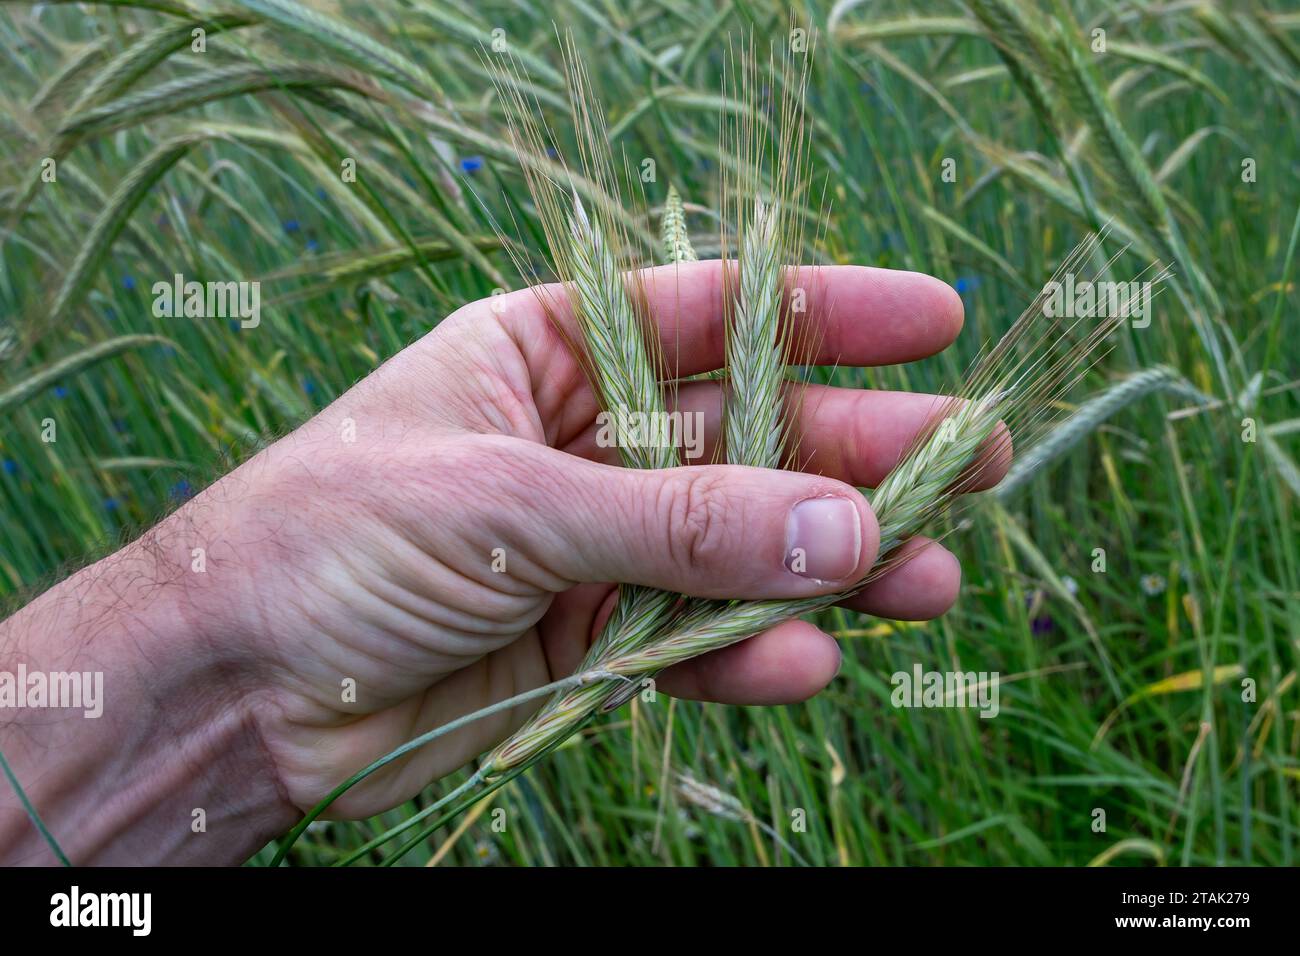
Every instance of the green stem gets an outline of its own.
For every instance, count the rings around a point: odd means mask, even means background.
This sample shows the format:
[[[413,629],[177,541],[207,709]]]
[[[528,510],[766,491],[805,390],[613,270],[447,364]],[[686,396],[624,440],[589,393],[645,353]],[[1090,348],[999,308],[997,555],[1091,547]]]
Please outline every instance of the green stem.
[[[70,867],[71,863],[31,803],[4,756],[0,750],[0,767],[19,798],[30,819],[47,843],[61,864],[66,867]]]
[[[511,769],[499,778],[493,781],[481,792],[473,795],[450,810],[396,850],[393,855],[384,861],[382,865],[391,866],[413,848],[418,845],[473,804],[483,799],[523,773],[552,752],[580,730],[596,716],[593,711],[587,715],[571,732],[560,737],[529,760]]]
[[[467,780],[444,796],[406,820],[367,842],[347,856],[332,865],[337,866],[346,866],[416,825],[422,820],[458,797],[462,796],[483,781],[482,770],[476,770]],[[475,800],[481,798],[476,795]]]
[[[335,800],[352,787],[386,765],[418,748],[468,724],[538,698],[547,696],[556,691],[612,676],[597,672],[583,672],[506,699],[465,715],[411,740],[380,758],[339,785],[319,803],[291,830],[270,864],[273,868],[280,865],[288,852],[311,823],[319,817]]]

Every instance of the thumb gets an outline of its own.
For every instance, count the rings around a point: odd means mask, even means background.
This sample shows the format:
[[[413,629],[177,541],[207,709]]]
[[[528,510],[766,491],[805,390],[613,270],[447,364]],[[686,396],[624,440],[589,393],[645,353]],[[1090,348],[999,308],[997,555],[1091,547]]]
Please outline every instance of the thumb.
[[[569,581],[613,581],[645,585],[700,597],[757,599],[802,597],[833,592],[862,578],[875,561],[879,540],[878,524],[863,494],[843,482],[801,473],[727,465],[693,466],[656,470],[628,469],[594,463],[539,445],[531,445],[526,456],[531,489],[532,518],[519,530],[519,544],[532,560]]]

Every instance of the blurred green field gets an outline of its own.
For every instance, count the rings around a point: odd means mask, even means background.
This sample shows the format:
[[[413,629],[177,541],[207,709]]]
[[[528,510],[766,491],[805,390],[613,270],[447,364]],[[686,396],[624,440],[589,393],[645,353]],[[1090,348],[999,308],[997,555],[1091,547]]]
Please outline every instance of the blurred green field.
[[[563,141],[563,94],[555,30],[571,29],[609,118],[612,143],[635,165],[655,160],[645,197],[653,210],[675,184],[701,255],[718,250],[718,97],[729,35],[783,43],[791,19],[818,31],[809,96],[814,164],[829,184],[820,260],[926,271],[954,284],[966,303],[967,328],[945,355],[903,368],[835,370],[837,384],[941,390],[1012,320],[1086,232],[1108,223],[1121,280],[1161,258],[1176,272],[1147,329],[1125,329],[1115,350],[1072,393],[1076,402],[1127,372],[1166,362],[1214,401],[1202,407],[1160,392],[1129,406],[1019,496],[970,508],[971,528],[950,538],[966,569],[962,602],[939,622],[909,626],[836,611],[824,624],[843,638],[844,667],[830,690],[805,705],[767,709],[640,701],[599,722],[492,798],[512,823],[498,834],[484,806],[401,861],[476,864],[1293,865],[1300,818],[1300,553],[1296,550],[1300,405],[1294,249],[1300,188],[1300,15],[1279,2],[1063,2],[1019,5],[1053,45],[1029,43],[1003,3],[814,2],[794,9],[764,0],[559,0],[551,2],[396,0],[121,0],[84,4],[0,2],[0,593],[15,603],[86,555],[104,553],[320,407],[464,303],[521,283],[493,234],[493,220],[535,243],[536,227],[479,48],[504,43],[523,62]],[[178,273],[191,280],[261,280],[262,323],[153,317],[151,286]],[[1000,672],[1000,713],[891,707],[891,673],[923,669]],[[370,822],[313,825],[290,860],[327,865],[424,805],[415,801]],[[674,783],[681,770],[740,802],[704,807]]]

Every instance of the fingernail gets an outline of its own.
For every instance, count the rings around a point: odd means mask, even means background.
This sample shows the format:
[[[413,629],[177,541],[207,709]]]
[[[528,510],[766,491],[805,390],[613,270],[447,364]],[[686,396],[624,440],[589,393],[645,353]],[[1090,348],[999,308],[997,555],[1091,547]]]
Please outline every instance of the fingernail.
[[[787,520],[785,568],[806,578],[828,581],[836,581],[849,577],[858,567],[862,545],[861,523],[858,511],[853,502],[844,497],[828,496],[802,500],[793,507]]]

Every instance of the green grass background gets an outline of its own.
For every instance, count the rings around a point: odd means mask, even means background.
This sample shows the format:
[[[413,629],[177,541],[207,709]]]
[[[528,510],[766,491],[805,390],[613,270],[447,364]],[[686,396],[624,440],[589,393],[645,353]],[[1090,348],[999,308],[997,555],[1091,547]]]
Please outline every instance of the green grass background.
[[[799,862],[764,830],[767,823],[809,864],[1294,864],[1297,847],[1300,723],[1296,677],[1300,588],[1296,517],[1299,359],[1290,249],[1300,196],[1300,15],[1280,3],[1028,3],[1020,22],[999,3],[813,3],[792,8],[762,0],[560,0],[556,3],[314,0],[152,0],[40,5],[4,0],[0,23],[0,594],[16,601],[78,559],[107,550],[309,415],[463,303],[520,282],[493,237],[492,215],[529,239],[536,229],[479,53],[500,29],[564,140],[556,29],[572,28],[620,152],[656,163],[645,197],[654,208],[675,183],[702,253],[717,248],[717,98],[729,35],[783,43],[790,21],[819,30],[809,97],[814,163],[829,185],[821,259],[926,271],[955,284],[966,302],[967,329],[944,356],[904,368],[835,371],[838,384],[931,390],[954,384],[975,352],[1007,326],[1074,243],[1103,222],[1130,248],[1114,268],[1125,279],[1161,257],[1177,272],[1148,329],[1124,331],[1116,349],[1070,396],[1076,402],[1125,372],[1167,362],[1216,402],[1201,410],[1159,393],[1130,406],[1007,506],[976,505],[971,528],[951,538],[967,575],[960,606],[936,623],[903,626],[836,611],[823,622],[843,637],[844,669],[829,690],[806,705],[757,709],[675,702],[639,703],[595,724],[484,807],[401,860],[496,864],[778,864]],[[217,319],[154,319],[150,285],[177,272],[197,280],[262,280],[262,326],[247,331]],[[891,707],[889,675],[919,662],[926,669],[1001,672],[1001,715]],[[314,825],[290,860],[325,865],[417,810],[450,781],[372,822]],[[718,816],[681,798],[672,778],[681,769],[739,799],[743,813]],[[38,180],[45,157],[57,160],[57,184]],[[191,51],[192,28],[206,27],[206,53]],[[357,160],[357,183],[341,181],[344,157]],[[1093,549],[1106,549],[1106,573],[1092,572]],[[58,442],[40,440],[47,418],[57,421]],[[492,830],[494,808],[506,809],[506,832]],[[1107,51],[1093,52],[1094,28],[1105,29]],[[1257,441],[1242,441],[1244,418],[1255,421]]]

